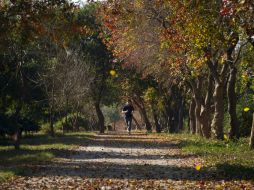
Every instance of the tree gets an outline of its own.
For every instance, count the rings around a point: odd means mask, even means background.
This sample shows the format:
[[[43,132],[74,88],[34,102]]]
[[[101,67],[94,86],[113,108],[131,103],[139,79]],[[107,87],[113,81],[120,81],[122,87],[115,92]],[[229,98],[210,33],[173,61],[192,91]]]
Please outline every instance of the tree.
[[[4,79],[1,91],[1,98],[5,103],[9,98],[12,102],[13,107],[12,111],[7,113],[7,105],[4,103],[1,112],[2,116],[12,120],[13,121],[8,123],[15,129],[13,133],[15,149],[19,149],[19,143],[22,131],[21,123],[28,123],[26,122],[21,122],[25,120],[28,114],[27,110],[33,111],[27,108],[34,108],[32,107],[43,106],[38,103],[40,99],[44,99],[38,94],[32,93],[42,89],[35,85],[36,78],[35,73],[40,71],[41,69],[39,62],[43,62],[43,57],[40,52],[40,39],[47,36],[51,39],[56,39],[57,37],[53,35],[47,28],[46,23],[40,21],[40,19],[44,20],[57,19],[60,14],[63,17],[71,13],[74,7],[73,5],[67,1],[56,1],[52,2],[44,1],[17,1],[13,2],[5,1],[1,3],[0,11],[1,23],[1,42],[0,52],[3,63],[1,74]],[[66,22],[63,19],[60,25],[60,21],[58,26],[55,30],[62,31],[61,27],[65,27]],[[11,91],[13,87],[16,91]],[[45,93],[40,93],[43,97]],[[52,14],[54,11],[59,13]],[[12,92],[19,92],[17,94]]]
[[[227,85],[228,98],[229,104],[229,112],[231,120],[231,127],[230,138],[238,137],[238,123],[236,113],[235,83],[236,77],[236,66],[240,52],[240,37],[243,33],[234,19],[232,19],[236,9],[246,10],[246,3],[240,3],[236,6],[232,6],[233,2],[229,1],[214,1],[208,3],[204,1],[183,2],[169,1],[161,1],[154,3],[144,0],[139,1],[111,1],[104,4],[103,9],[103,19],[106,30],[105,43],[113,49],[114,55],[125,61],[125,64],[134,65],[139,69],[143,69],[145,74],[149,73],[163,80],[164,77],[175,80],[185,81],[192,90],[193,96],[195,98],[196,128],[201,134],[208,138],[211,136],[211,127],[217,139],[223,139],[224,129],[223,125],[224,117],[224,96],[226,92],[225,86]],[[202,83],[205,76],[209,79],[206,83],[208,88],[204,89]],[[210,122],[210,114],[213,108],[213,120]],[[170,73],[170,77],[163,75],[163,71]],[[249,9],[247,19],[251,18]]]
[[[108,126],[112,124],[114,125],[110,127],[114,127],[111,130],[116,128],[115,124],[120,118],[121,120],[119,105],[118,107],[115,103],[115,105],[109,106],[105,106],[102,108],[105,118],[105,120]],[[109,128],[108,130],[110,130]]]
[[[85,36],[80,36],[79,39],[81,42],[81,53],[85,58],[87,62],[90,66],[90,72],[93,76],[93,79],[90,84],[89,91],[89,96],[94,106],[98,119],[98,123],[101,133],[104,133],[105,127],[105,119],[103,113],[101,109],[101,105],[103,103],[109,92],[108,88],[110,88],[110,83],[107,81],[110,77],[109,72],[112,66],[111,65],[113,59],[111,53],[103,43],[100,37],[101,29],[99,20],[96,19],[96,15],[97,11],[98,3],[90,3],[89,5],[85,6],[83,10],[79,13],[78,17],[78,21],[83,24],[88,28],[90,32]]]
[[[249,145],[251,149],[254,149],[254,120],[253,121],[252,126],[251,132],[250,141]],[[253,113],[253,118],[254,119],[254,115]]]

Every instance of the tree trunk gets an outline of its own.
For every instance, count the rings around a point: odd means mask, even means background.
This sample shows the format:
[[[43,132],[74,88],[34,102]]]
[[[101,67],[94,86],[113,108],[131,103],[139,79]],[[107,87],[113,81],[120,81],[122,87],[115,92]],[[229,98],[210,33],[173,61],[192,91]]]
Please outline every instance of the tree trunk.
[[[178,117],[179,115],[178,122],[178,129],[179,131],[183,130],[184,114],[183,116],[184,112],[183,114],[184,110],[184,103],[182,97],[181,100],[179,103],[180,103],[179,106],[179,112]]]
[[[146,127],[147,132],[152,132],[152,126],[148,118],[145,108],[142,108],[141,110],[144,120]]]
[[[62,133],[64,136],[65,132],[66,129],[68,133],[68,110],[69,102],[68,98],[66,98],[65,107],[65,117],[64,115],[65,118],[65,122],[63,126],[62,124]]]
[[[196,117],[195,121],[196,125],[196,134],[203,136],[202,135],[201,126],[200,119],[201,105],[196,99],[195,115]]]
[[[100,133],[104,133],[105,132],[104,117],[104,116],[100,108],[100,102],[99,104],[98,102],[94,104],[96,111],[96,112],[98,119],[100,131]]]
[[[211,129],[210,114],[211,109],[202,106],[201,111],[200,120],[202,133],[205,138],[210,138],[211,136]]]
[[[175,128],[172,129],[174,133],[178,133],[179,131],[179,108],[177,105],[176,110],[174,113],[174,117],[172,118],[174,118],[173,123],[173,127]]]
[[[223,129],[224,111],[224,86],[226,79],[228,71],[228,66],[229,66],[227,62],[223,64],[222,68],[221,69],[219,73],[218,68],[218,60],[214,61],[211,60],[213,59],[209,59],[206,63],[208,67],[210,72],[213,77],[215,85],[215,87],[213,95],[214,105],[214,114],[211,126],[213,131],[214,131],[215,138],[219,139],[223,139]],[[232,51],[234,49],[233,47]],[[209,52],[210,54],[212,53],[210,52]]]
[[[213,83],[212,76],[210,73],[208,80],[208,84],[206,96],[205,100],[204,105],[201,106],[200,120],[202,133],[204,137],[209,138],[211,137],[211,120],[210,116],[212,111],[211,108],[211,101],[213,93]]]
[[[196,130],[196,120],[195,111],[196,103],[194,98],[192,98],[191,101],[189,109],[189,121],[190,119],[189,124],[190,132],[191,134],[195,134]]]
[[[15,150],[19,150],[20,148],[20,141],[22,133],[21,132],[19,127],[15,132],[13,136],[13,138]]]
[[[251,149],[254,149],[254,112],[253,114],[253,119],[251,132],[250,141],[249,145]]]
[[[213,96],[214,100],[214,116],[212,122],[212,127],[215,133],[215,138],[218,139],[223,139],[223,130],[224,112],[224,98],[223,100],[224,94],[224,87],[223,83],[219,82],[221,83],[216,82],[215,84],[215,88]]]
[[[170,108],[169,106],[167,109],[166,107],[166,120],[167,118],[166,123],[166,125],[169,133],[171,133],[175,132],[175,123],[174,119],[175,121],[174,114],[174,113]]]
[[[66,109],[65,120],[65,124],[63,130],[63,134],[65,133],[65,129],[68,134],[68,113]]]
[[[20,148],[20,141],[22,136],[20,135],[22,135],[22,131],[18,123],[19,116],[22,108],[22,102],[17,103],[20,104],[17,107],[12,119],[13,119],[13,125],[16,125],[16,129],[14,133],[13,138],[15,150],[19,150]]]
[[[143,130],[142,129],[140,125],[134,116],[133,117],[133,121],[134,121],[136,125],[139,130]]]
[[[148,118],[144,103],[143,102],[143,101],[140,97],[139,100],[133,99],[133,100],[141,112],[141,114],[146,126],[146,130],[149,132],[153,131],[152,130],[152,126]]]
[[[227,87],[228,106],[228,109],[230,117],[230,126],[231,126],[229,134],[229,138],[232,139],[236,138],[237,140],[239,137],[239,123],[237,117],[236,108],[236,104],[237,102],[235,89],[236,79],[237,69],[233,66],[231,66],[230,70],[230,74]]]
[[[201,105],[203,105],[203,101],[202,97],[201,90],[203,86],[203,79],[200,77],[199,76],[197,81],[193,81],[191,85],[192,87],[193,95],[195,99],[195,115],[196,119],[195,117],[196,128],[195,126],[196,130],[196,134],[200,134],[198,135],[203,136],[201,128],[200,117],[201,109]]]
[[[79,117],[79,113],[77,110],[75,117],[75,123],[74,121],[75,125],[74,123],[75,131],[79,131],[79,127],[78,123],[79,125],[78,121]]]
[[[116,131],[116,122],[114,120],[113,125],[113,130]]]
[[[53,138],[55,136],[54,129],[54,78],[53,81],[53,85],[51,91],[51,102],[52,100],[50,107],[50,134]]]
[[[158,118],[158,116],[155,110],[153,108],[152,112],[153,110],[153,114],[155,125],[156,131],[157,133],[161,133],[161,128]]]
[[[51,105],[50,107],[50,136],[53,137],[55,136],[54,131],[54,124],[53,113]]]

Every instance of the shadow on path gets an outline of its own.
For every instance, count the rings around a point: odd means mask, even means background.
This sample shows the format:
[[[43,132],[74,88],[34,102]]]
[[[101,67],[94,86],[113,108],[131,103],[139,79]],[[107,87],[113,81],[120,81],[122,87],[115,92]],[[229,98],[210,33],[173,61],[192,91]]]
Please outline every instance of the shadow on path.
[[[219,169],[226,167],[230,170],[239,170],[243,169],[252,171],[254,168],[241,168],[241,166],[225,165],[221,165],[217,167],[217,170],[214,169],[202,168],[200,172],[195,170],[195,162],[197,158],[193,155],[185,155],[181,153],[179,142],[167,141],[165,139],[149,137],[149,136],[141,134],[135,134],[131,136],[115,134],[107,134],[105,135],[85,136],[79,135],[73,136],[68,140],[59,138],[59,142],[68,144],[71,143],[79,145],[81,147],[77,150],[64,150],[63,154],[61,154],[61,150],[48,150],[58,155],[58,160],[52,163],[48,163],[39,165],[31,165],[27,164],[23,166],[25,171],[22,175],[31,177],[35,176],[40,177],[63,176],[93,178],[104,178],[127,179],[139,179],[143,180],[156,179],[161,180],[165,179],[180,180],[207,180],[207,181],[232,179],[237,180],[254,180],[254,175],[240,175],[228,176]]]

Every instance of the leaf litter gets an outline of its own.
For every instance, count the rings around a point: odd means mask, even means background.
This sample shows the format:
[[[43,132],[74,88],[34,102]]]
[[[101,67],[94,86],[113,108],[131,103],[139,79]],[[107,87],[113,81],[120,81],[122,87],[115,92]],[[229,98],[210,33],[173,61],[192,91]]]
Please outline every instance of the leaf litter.
[[[252,181],[236,180],[224,180],[222,176],[209,168],[203,168],[203,160],[195,155],[187,155],[183,154],[178,141],[171,141],[162,137],[137,133],[130,136],[123,133],[112,133],[103,135],[96,135],[88,142],[86,146],[81,146],[77,149],[78,154],[72,155],[67,158],[58,158],[48,164],[26,166],[26,169],[33,171],[26,176],[19,176],[10,181],[0,184],[0,189],[19,190],[43,189],[48,189],[52,190],[57,189],[94,190],[150,190],[191,189],[244,189],[249,190],[254,189],[254,185]]]

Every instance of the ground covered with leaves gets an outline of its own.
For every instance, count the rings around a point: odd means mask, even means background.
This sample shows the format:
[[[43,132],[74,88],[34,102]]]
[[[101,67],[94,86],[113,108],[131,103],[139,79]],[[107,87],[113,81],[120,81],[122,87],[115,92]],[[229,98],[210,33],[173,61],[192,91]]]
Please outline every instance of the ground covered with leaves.
[[[9,156],[3,158],[4,162],[0,164],[0,170],[9,172],[15,169],[15,162],[19,170],[14,178],[12,177],[0,184],[0,189],[96,189],[106,190],[115,189],[219,189],[254,189],[254,184],[250,175],[229,175],[224,168],[219,168],[216,160],[214,165],[210,162],[207,155],[212,155],[211,148],[207,148],[207,154],[197,150],[201,148],[197,139],[177,136],[168,136],[148,135],[144,133],[136,133],[129,136],[125,133],[121,133],[117,132],[103,135],[89,134],[76,134],[63,137],[58,137],[56,141],[47,140],[43,140],[37,144],[32,144],[33,139],[26,142],[25,148],[30,151],[35,151],[34,162],[31,154],[22,152],[16,155],[17,158],[22,157],[23,161],[17,160],[13,163],[11,152],[13,150],[1,150],[1,159],[4,154]],[[42,146],[40,152],[37,146]],[[197,149],[191,148],[192,146],[197,147]],[[218,154],[224,155],[217,150]],[[205,146],[209,146],[202,142]],[[33,150],[33,146],[37,148]],[[251,170],[254,168],[247,168]]]

